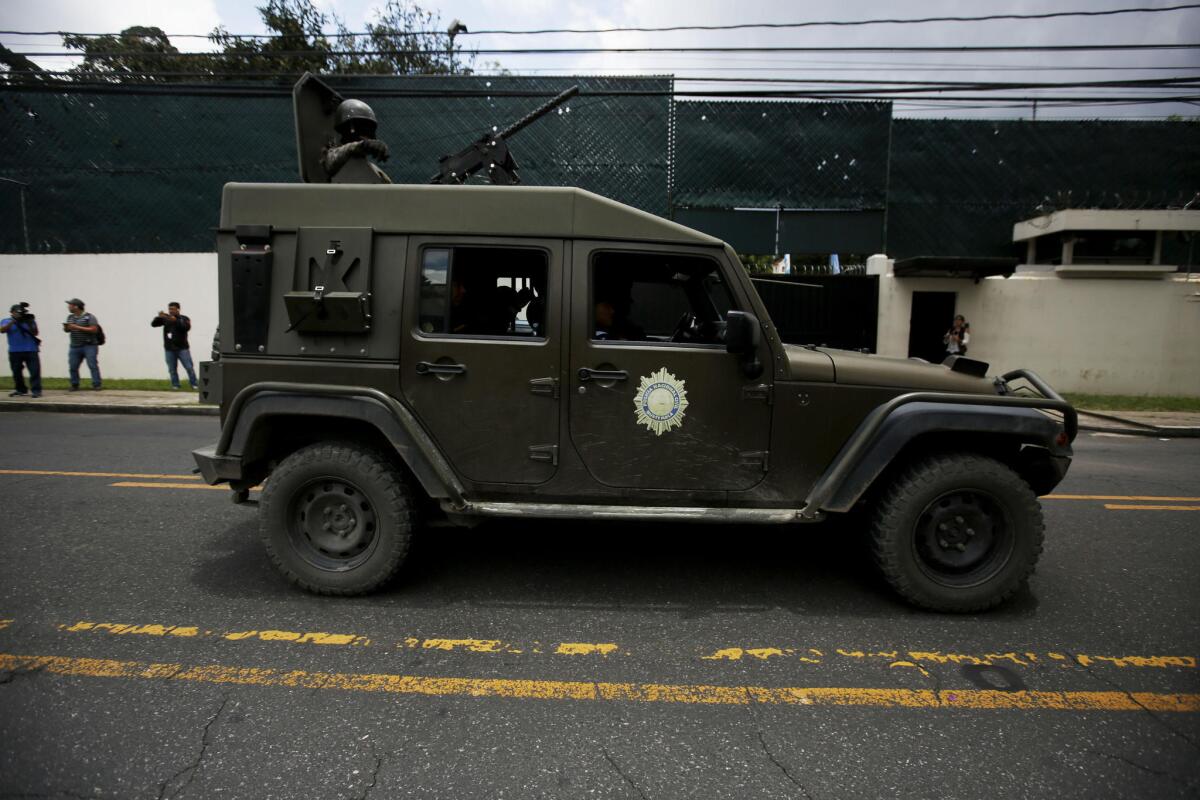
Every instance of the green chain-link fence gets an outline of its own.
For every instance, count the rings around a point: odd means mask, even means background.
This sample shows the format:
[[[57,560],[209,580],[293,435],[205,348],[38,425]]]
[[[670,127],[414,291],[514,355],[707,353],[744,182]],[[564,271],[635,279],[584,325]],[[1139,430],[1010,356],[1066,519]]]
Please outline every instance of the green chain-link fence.
[[[671,78],[460,76],[330,80],[341,93],[371,102],[393,156],[384,166],[396,182],[426,182],[436,171],[438,157],[465,146],[485,131],[508,125],[573,84],[582,94],[515,136],[511,145],[526,185],[577,185],[659,215],[713,220],[736,208],[781,209],[778,223],[759,214],[726,215],[735,225],[782,226],[776,239],[796,253],[795,241],[828,240],[808,251],[836,250],[843,230],[880,245],[892,256],[1012,254],[1011,225],[1053,207],[1178,207],[1200,192],[1200,122],[893,120],[887,103],[674,101]],[[298,181],[289,81],[230,87],[0,88],[0,238],[0,252],[208,251],[213,247],[221,186],[228,181]]]
[[[243,90],[198,89],[37,91],[8,89],[0,93],[0,176],[26,183],[26,229],[21,226],[19,185],[0,181],[0,252],[24,252],[26,236],[32,252],[206,251],[213,248],[221,186],[228,181],[298,181],[290,84]],[[582,94],[513,137],[512,146],[523,182],[533,185],[575,185],[659,214],[667,214],[668,183],[667,162],[672,80],[661,78],[471,78],[395,78],[329,82],[342,93],[368,99],[381,122],[380,137],[390,145],[391,157],[384,166],[394,181],[425,183],[437,170],[438,156],[459,150],[493,127],[504,128],[568,87],[579,84]]]
[[[886,202],[887,153],[891,109],[888,103],[679,101],[675,105],[675,133],[672,160],[674,173],[672,203],[675,208],[804,208],[850,210],[883,209]]]
[[[888,254],[894,257],[956,255],[987,256],[1024,255],[1011,242],[1013,223],[1061,208],[1149,208],[1180,207],[1200,191],[1200,122],[913,120],[898,120],[893,123],[888,211]]]

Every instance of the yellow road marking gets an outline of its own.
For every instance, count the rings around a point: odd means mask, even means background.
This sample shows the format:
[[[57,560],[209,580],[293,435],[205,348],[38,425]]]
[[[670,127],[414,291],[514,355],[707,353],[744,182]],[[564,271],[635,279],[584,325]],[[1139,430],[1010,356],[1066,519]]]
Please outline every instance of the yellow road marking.
[[[321,632],[310,632],[304,633],[292,631],[272,630],[250,630],[246,631],[224,633],[221,638],[231,641],[239,641],[254,638],[263,641],[279,641],[303,644],[307,643],[323,645],[349,645],[362,646],[370,644],[370,640],[365,637],[352,634],[336,634]]]
[[[453,639],[437,638],[421,640],[410,638],[405,641],[405,646],[446,651],[465,650],[470,652],[483,653],[507,652],[518,653],[522,651],[507,649],[500,640],[461,639]]]
[[[566,655],[586,655],[597,654],[605,656],[618,651],[618,645],[614,643],[568,643],[564,642],[559,644],[555,650],[555,654]]]
[[[59,629],[68,632],[90,632],[120,635],[139,635],[184,637],[215,636],[230,641],[241,641],[251,639],[273,642],[291,642],[300,644],[345,645],[363,646],[371,643],[367,637],[354,634],[340,634],[321,632],[303,632],[279,630],[245,630],[226,632],[202,631],[196,626],[176,626],[156,624],[128,624],[81,621],[71,625],[58,625]]]
[[[76,477],[95,477],[170,480],[201,480],[200,475],[156,474],[100,472],[66,471],[0,469],[0,475],[26,475]]]
[[[1111,504],[1105,503],[1104,508],[1108,510],[1146,510],[1169,511],[1200,511],[1200,505],[1196,506],[1162,505],[1139,505]]]
[[[1044,496],[1040,499],[1051,500],[1107,500],[1130,501],[1152,501],[1175,502],[1200,502],[1200,497],[1145,496],[1099,495],[1052,494]]]
[[[723,661],[787,659],[815,665],[847,659],[862,661],[885,661],[890,666],[912,666],[922,664],[1026,667],[1054,663],[1061,667],[1105,665],[1121,668],[1197,669],[1198,657],[1179,655],[1104,655],[1075,653],[1017,651],[968,653],[896,649],[888,650],[834,649],[828,653],[818,648],[758,646],[721,648],[709,655],[700,656],[701,660]],[[60,624],[56,627],[63,632],[168,637],[213,637],[231,641],[249,640],[333,646],[369,646],[374,640],[363,634],[295,631],[272,629],[206,630],[194,625],[137,624],[88,621],[78,621],[72,624]],[[551,653],[557,655],[601,655],[631,652],[614,643],[559,642],[545,648],[538,642],[521,644],[492,639],[462,638],[427,638],[409,637],[393,645],[383,642],[378,644],[398,648],[491,654]],[[15,620],[0,618],[0,631]]]
[[[100,633],[114,635],[140,635],[162,637],[214,637],[229,641],[244,641],[249,640],[333,646],[370,646],[373,640],[363,635],[347,633],[309,632],[269,629],[252,629],[229,631],[202,630],[199,626],[78,621],[72,624],[58,624],[57,629],[70,633]],[[410,637],[394,646],[401,648],[480,653],[500,653],[521,654],[527,650],[499,640],[432,638],[423,639]],[[563,642],[553,646],[553,653],[559,655],[608,655],[620,649],[616,643],[591,643]],[[527,649],[538,654],[543,652],[538,643]],[[0,630],[5,626],[5,621],[0,619]]]
[[[114,482],[109,486],[124,488],[145,488],[168,489],[184,489],[207,490],[230,491],[228,485],[211,485],[200,483],[191,484],[179,483],[169,483],[157,482],[153,483],[145,482],[135,482],[124,481],[120,482]]]
[[[1056,652],[1041,654],[1033,652],[996,652],[971,654],[950,652],[914,650],[891,650],[869,651],[836,648],[828,658],[854,659],[862,661],[875,660],[887,662],[891,666],[915,666],[919,663],[942,665],[950,664],[958,665],[1026,667],[1050,662],[1068,668],[1075,664],[1089,666],[1102,663],[1118,667],[1159,668],[1173,667],[1195,669],[1197,665],[1197,658],[1193,656],[1161,655],[1144,656],[1140,655],[1114,656],[1086,654],[1066,655]],[[812,664],[823,664],[824,652],[815,648],[773,647],[728,647],[717,650],[710,655],[702,655],[701,660],[734,661],[750,658],[761,660],[784,658]]]
[[[218,665],[191,666],[175,663],[153,663],[86,658],[0,654],[0,669],[15,671],[40,671],[67,676],[147,679],[270,687],[283,687],[434,696],[487,697],[522,699],[732,705],[855,706],[926,709],[957,709],[1200,712],[1200,693],[1181,694],[1109,691],[1063,692],[972,690],[918,690],[859,688],[723,686],[575,681],[489,679],[315,672]]]

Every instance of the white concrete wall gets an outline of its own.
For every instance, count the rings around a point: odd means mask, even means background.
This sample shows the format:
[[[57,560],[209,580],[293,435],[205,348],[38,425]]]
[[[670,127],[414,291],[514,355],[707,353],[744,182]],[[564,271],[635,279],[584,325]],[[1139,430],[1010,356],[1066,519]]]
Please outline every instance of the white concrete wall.
[[[87,310],[97,316],[106,333],[107,343],[99,349],[101,373],[106,378],[167,378],[160,329],[150,328],[150,320],[171,301],[178,301],[193,325],[189,339],[194,361],[208,360],[212,338],[217,324],[217,262],[216,253],[129,254],[0,255],[0,311],[5,317],[11,304],[27,300],[39,322],[43,375],[66,378],[68,337],[60,328],[67,315],[66,299],[77,297],[85,301]],[[0,370],[9,375],[6,357]]]
[[[902,357],[907,356],[912,291],[944,291],[957,293],[956,313],[963,314],[971,325],[970,356],[989,362],[996,373],[1019,367],[1032,368],[1060,391],[1111,394],[1200,396],[1200,278],[1134,279],[1091,279],[1025,275],[984,279],[977,284],[968,279],[897,278],[888,272],[880,277],[877,353]]]
[[[990,362],[995,373],[1022,366],[1034,369],[1061,391],[1200,396],[1200,278],[1151,280],[1077,279],[1025,275],[986,279],[977,284],[965,279],[894,278],[884,258],[872,257],[869,271],[880,276],[877,352],[906,357],[912,291],[957,291],[957,312],[965,315],[972,325],[971,356]],[[41,325],[43,374],[66,377],[67,335],[61,332],[66,299],[79,296],[100,320],[109,338],[100,355],[102,374],[112,378],[165,378],[160,331],[149,326],[152,317],[174,299],[193,320],[191,339],[194,360],[206,360],[217,321],[216,255],[212,253],[154,254],[0,255],[0,312],[19,300],[29,301]],[[0,367],[8,375],[7,358]]]

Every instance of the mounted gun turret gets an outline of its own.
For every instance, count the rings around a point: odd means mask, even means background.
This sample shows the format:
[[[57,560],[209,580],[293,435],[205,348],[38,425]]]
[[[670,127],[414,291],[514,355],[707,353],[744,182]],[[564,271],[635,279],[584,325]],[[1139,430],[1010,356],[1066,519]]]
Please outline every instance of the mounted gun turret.
[[[455,154],[442,156],[439,160],[439,172],[428,180],[432,184],[461,184],[466,182],[470,176],[486,167],[491,184],[515,185],[520,183],[517,165],[508,147],[507,140],[563,103],[578,94],[580,88],[576,85],[566,90],[520,120],[500,132],[487,132],[469,146]]]

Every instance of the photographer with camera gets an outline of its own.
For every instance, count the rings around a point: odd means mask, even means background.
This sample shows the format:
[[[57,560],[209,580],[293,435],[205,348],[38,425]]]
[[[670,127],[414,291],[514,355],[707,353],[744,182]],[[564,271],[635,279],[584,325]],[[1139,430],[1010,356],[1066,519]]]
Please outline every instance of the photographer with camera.
[[[29,303],[21,302],[10,307],[10,316],[0,320],[0,332],[7,333],[8,341],[9,361],[16,389],[9,395],[15,397],[26,396],[31,388],[33,398],[41,397],[42,393],[38,330],[35,315],[28,312]],[[29,371],[30,385],[27,389],[23,373],[26,367]]]
[[[192,390],[196,390],[198,386],[187,335],[191,329],[191,321],[189,317],[181,314],[181,308],[179,302],[171,301],[166,312],[160,311],[151,321],[151,327],[163,327],[163,342],[165,357],[172,389],[177,391],[181,388],[178,372],[178,364],[183,363]]]

